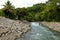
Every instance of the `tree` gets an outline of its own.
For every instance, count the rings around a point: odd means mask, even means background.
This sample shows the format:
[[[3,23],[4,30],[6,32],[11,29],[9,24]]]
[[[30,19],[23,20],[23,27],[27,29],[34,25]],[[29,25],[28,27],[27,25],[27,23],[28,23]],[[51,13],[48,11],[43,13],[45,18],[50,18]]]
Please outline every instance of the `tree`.
[[[56,5],[60,5],[60,0],[49,0],[49,3],[52,3]]]
[[[11,1],[8,1],[4,4],[6,5],[2,5],[4,6],[4,10],[3,10],[5,14],[5,17],[12,19],[16,18],[15,17],[15,11],[14,13],[15,9],[14,11],[15,7],[9,2]]]
[[[33,13],[41,12],[44,8],[45,4],[43,3],[39,3],[37,4],[36,4],[31,7],[29,7],[27,8],[28,12]]]
[[[24,19],[25,16],[28,15],[27,9],[25,8],[17,8],[16,10],[16,14],[19,20],[20,19]]]
[[[48,0],[55,3],[59,2],[60,4],[60,0]]]

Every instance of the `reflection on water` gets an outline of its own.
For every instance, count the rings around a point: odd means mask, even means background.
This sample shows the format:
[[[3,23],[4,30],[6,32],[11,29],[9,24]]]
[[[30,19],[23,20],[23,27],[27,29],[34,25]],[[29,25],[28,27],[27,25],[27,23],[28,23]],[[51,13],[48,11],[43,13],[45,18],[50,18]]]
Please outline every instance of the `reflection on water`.
[[[23,38],[17,40],[60,40],[60,36],[53,35],[55,34],[50,30],[48,28],[44,27],[40,24],[40,26],[38,22],[31,22],[31,26],[32,28],[30,32],[26,34],[25,34]]]

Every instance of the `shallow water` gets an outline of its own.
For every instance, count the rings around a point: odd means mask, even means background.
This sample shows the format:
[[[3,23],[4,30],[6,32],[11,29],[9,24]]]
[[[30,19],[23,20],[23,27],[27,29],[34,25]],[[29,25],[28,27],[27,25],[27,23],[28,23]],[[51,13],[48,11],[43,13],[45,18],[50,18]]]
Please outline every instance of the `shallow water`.
[[[32,27],[31,31],[25,34],[24,37],[23,37],[17,40],[60,40],[60,36],[57,36],[58,34],[55,35],[56,32],[53,32],[47,28],[43,26],[37,22],[31,22],[31,29]]]

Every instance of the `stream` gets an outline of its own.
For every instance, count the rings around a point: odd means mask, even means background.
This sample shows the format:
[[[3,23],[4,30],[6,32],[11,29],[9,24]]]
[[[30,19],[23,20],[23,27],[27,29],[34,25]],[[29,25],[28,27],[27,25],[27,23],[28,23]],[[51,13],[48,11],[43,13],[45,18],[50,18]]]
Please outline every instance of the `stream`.
[[[50,30],[42,25],[40,24],[38,23],[40,22],[31,22],[30,26],[31,24],[31,31],[25,34],[24,37],[23,37],[17,40],[60,40],[60,33],[59,36],[57,32],[52,32],[52,30]]]

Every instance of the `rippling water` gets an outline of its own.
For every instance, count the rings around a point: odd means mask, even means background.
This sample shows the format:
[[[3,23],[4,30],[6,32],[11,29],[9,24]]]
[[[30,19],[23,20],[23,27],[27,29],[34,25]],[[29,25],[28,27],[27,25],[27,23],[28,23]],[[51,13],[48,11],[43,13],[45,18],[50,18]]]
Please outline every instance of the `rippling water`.
[[[56,36],[59,34],[54,35],[54,32],[53,32],[47,28],[42,26],[42,25],[37,22],[31,22],[31,27],[32,27],[31,31],[26,34],[25,34],[23,38],[17,40],[60,40],[60,36]]]

